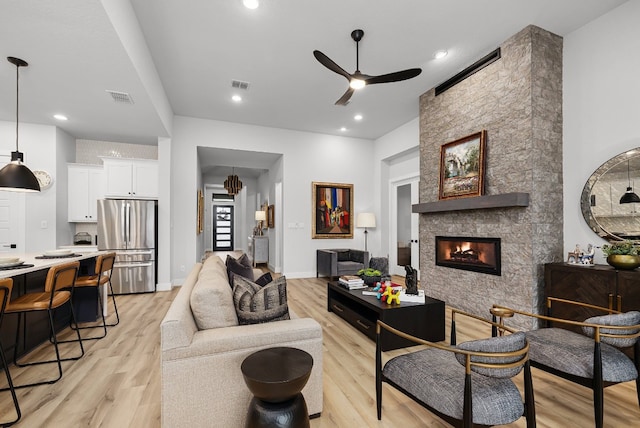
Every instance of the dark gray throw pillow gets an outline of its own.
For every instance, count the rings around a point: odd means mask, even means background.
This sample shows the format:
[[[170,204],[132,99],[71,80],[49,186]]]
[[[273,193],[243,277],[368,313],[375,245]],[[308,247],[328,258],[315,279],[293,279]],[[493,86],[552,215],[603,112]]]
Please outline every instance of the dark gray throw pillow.
[[[243,253],[237,260],[239,263],[245,266],[252,268],[252,264],[251,260],[247,254],[245,253]]]
[[[255,324],[281,320],[286,320],[290,319],[287,302],[286,285],[286,278],[283,276],[275,280],[264,286],[261,286],[240,276],[234,276],[233,295],[234,303],[239,325]]]
[[[253,270],[251,266],[246,266],[242,264],[232,257],[227,258],[227,270],[229,283],[231,287],[233,287],[234,281],[234,277],[237,275],[248,279],[252,282],[254,280],[253,275]]]
[[[273,280],[272,276],[270,272],[266,272],[261,276],[253,281],[260,286],[265,286],[268,284],[273,281]]]

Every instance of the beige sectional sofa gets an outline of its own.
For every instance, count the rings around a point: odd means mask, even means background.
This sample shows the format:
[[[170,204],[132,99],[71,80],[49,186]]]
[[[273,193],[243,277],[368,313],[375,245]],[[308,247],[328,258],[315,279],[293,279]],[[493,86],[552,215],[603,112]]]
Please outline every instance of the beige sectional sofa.
[[[232,289],[228,282],[225,265],[219,257],[213,256],[195,265],[171,305],[161,324],[161,411],[163,427],[222,427],[227,428],[244,427],[247,409],[252,396],[245,384],[240,368],[242,361],[250,354],[261,349],[278,346],[288,346],[305,350],[313,357],[314,363],[310,378],[303,391],[310,415],[319,414],[322,410],[322,331],[320,325],[312,318],[300,318],[290,310],[291,319],[260,324],[238,325],[233,300]]]

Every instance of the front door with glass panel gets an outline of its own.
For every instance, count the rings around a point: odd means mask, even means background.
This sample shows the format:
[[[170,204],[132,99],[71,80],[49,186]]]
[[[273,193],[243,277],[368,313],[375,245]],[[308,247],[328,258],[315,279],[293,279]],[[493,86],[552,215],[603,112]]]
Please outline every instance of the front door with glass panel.
[[[233,237],[234,223],[234,207],[231,205],[213,205],[213,251],[232,251],[234,239]]]

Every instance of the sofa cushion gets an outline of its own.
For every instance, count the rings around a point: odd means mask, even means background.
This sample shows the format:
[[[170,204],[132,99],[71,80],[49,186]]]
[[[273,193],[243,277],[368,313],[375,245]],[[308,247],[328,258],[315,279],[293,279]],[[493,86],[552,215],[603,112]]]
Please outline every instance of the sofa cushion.
[[[337,261],[339,262],[346,261],[350,261],[350,251],[347,249],[343,250],[334,250],[337,254]]]
[[[631,326],[640,324],[640,312],[636,311],[631,311],[624,313],[607,315],[592,317],[585,320],[585,323],[613,326]],[[633,346],[638,339],[636,337],[624,338],[616,338],[601,336],[601,342],[607,343],[613,346],[624,348],[625,347]],[[639,329],[612,329],[600,328],[600,333],[623,335],[633,335],[637,333]],[[582,327],[584,333],[588,336],[593,338],[595,334],[594,327]]]
[[[246,266],[241,263],[237,260],[232,257],[227,257],[226,264],[229,284],[233,287],[233,279],[235,275],[239,275],[252,281],[254,280],[253,272],[253,268],[250,266]]]
[[[232,293],[227,278],[225,268],[221,260],[216,257],[210,257],[205,261],[199,274],[198,279],[192,290],[190,298],[190,304],[193,317],[199,330],[239,325],[234,307]]]
[[[234,277],[233,299],[238,320],[240,325],[263,323],[273,321],[290,319],[287,302],[286,285],[286,278],[283,276],[264,286],[261,286],[236,274]]]
[[[266,272],[255,280],[254,282],[259,285],[264,286],[268,284],[273,281],[273,280],[272,276],[270,272]]]

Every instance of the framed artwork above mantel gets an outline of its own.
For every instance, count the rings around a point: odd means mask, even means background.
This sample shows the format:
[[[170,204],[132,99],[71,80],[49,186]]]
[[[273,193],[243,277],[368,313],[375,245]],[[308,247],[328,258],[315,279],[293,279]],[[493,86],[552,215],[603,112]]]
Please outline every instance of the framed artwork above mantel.
[[[480,196],[484,195],[485,158],[486,130],[478,132],[441,146],[439,189],[439,200]]]

